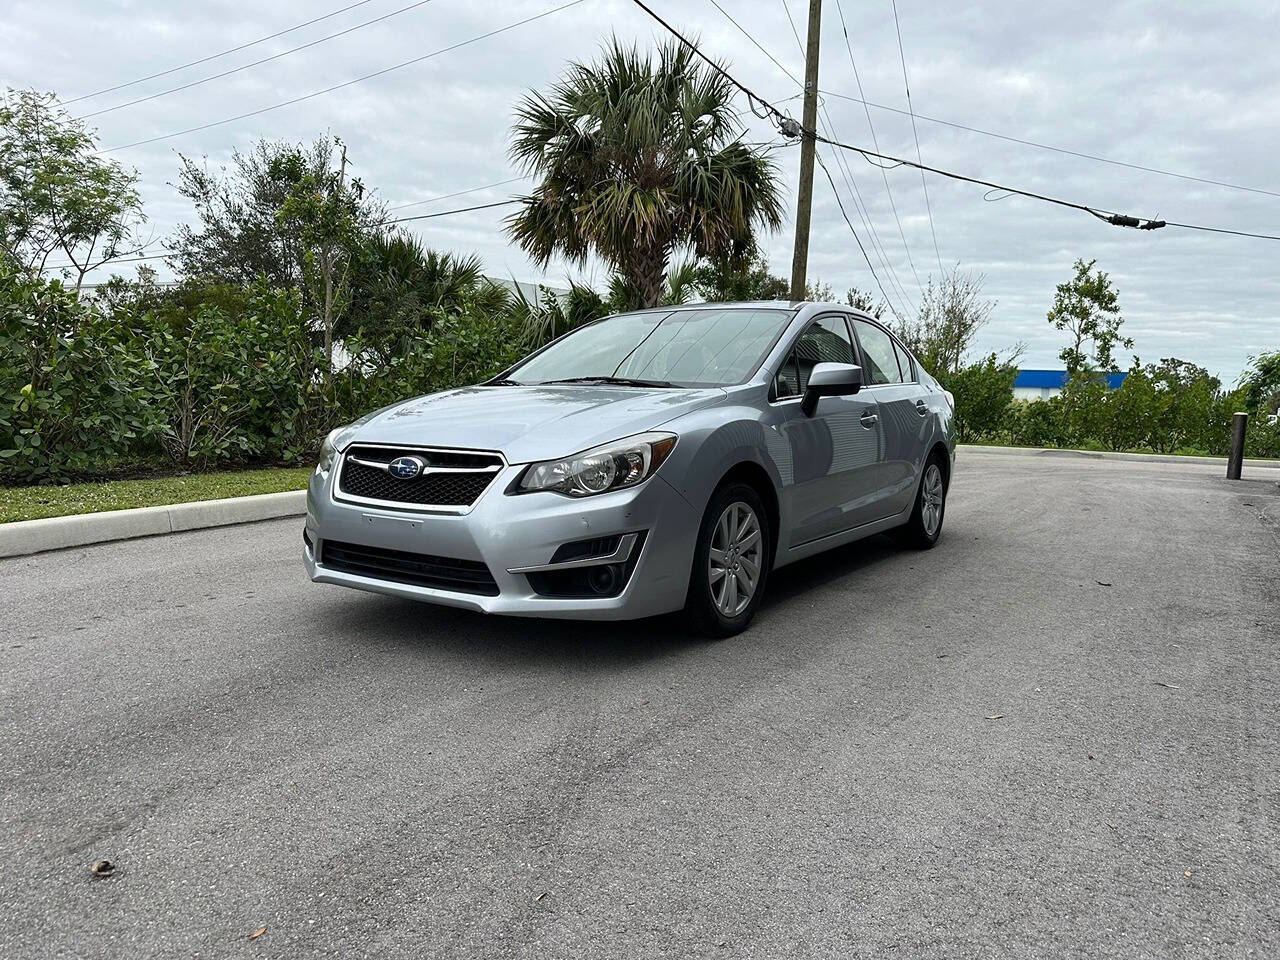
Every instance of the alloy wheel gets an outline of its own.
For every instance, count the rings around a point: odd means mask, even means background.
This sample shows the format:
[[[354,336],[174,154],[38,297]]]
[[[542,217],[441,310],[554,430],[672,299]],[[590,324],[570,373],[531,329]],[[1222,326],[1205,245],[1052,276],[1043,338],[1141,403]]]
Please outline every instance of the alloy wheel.
[[[720,515],[710,545],[708,560],[708,581],[713,603],[722,616],[729,618],[739,616],[751,602],[760,579],[762,563],[762,542],[760,522],[755,512],[748,504],[738,501],[728,505]]]
[[[930,463],[925,472],[922,487],[921,517],[925,532],[930,538],[936,534],[941,524],[943,511],[944,488],[940,469],[936,463]]]

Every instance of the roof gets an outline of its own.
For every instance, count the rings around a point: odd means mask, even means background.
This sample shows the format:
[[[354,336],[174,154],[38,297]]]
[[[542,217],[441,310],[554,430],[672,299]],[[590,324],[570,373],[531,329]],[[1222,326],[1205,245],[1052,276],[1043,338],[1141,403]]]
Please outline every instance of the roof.
[[[1014,385],[1015,388],[1062,389],[1067,381],[1067,372],[1063,370],[1029,369],[1019,369]],[[1128,374],[1121,372],[1105,375],[1109,389],[1118,389]]]

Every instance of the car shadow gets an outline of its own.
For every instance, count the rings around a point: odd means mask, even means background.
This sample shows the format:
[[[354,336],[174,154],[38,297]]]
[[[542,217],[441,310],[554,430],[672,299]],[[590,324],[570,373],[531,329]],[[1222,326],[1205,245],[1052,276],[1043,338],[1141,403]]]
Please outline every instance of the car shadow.
[[[344,591],[343,602],[331,606],[324,615],[327,628],[342,637],[372,645],[430,649],[434,654],[524,663],[536,660],[548,663],[569,662],[580,667],[615,667],[639,664],[676,654],[699,641],[685,631],[675,615],[615,622],[495,616],[403,599]]]
[[[571,663],[578,667],[614,668],[640,664],[695,651],[712,642],[689,631],[679,613],[631,621],[590,621],[491,616],[460,609],[343,590],[340,601],[326,606],[323,617],[328,630],[352,641],[381,646],[392,645],[431,651],[435,654],[518,663]],[[747,634],[770,632],[770,623],[792,602],[805,602],[805,595],[814,589],[851,576],[903,553],[903,549],[887,536],[878,536],[831,550],[780,569],[771,576],[760,611],[770,613],[767,622],[757,619]]]
[[[813,589],[853,575],[887,560],[912,552],[904,548],[888,535],[881,534],[826,551],[788,565],[771,573],[765,596],[761,605],[761,610],[779,607],[800,598]]]

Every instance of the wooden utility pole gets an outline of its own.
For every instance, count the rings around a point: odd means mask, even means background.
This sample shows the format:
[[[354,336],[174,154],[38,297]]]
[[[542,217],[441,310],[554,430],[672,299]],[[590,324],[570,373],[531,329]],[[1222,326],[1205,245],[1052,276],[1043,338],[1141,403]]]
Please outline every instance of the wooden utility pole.
[[[815,143],[812,135],[817,125],[819,46],[821,15],[821,0],[810,0],[809,8],[800,169],[791,286],[791,300],[796,301],[804,300],[806,295],[806,280],[812,201]]]

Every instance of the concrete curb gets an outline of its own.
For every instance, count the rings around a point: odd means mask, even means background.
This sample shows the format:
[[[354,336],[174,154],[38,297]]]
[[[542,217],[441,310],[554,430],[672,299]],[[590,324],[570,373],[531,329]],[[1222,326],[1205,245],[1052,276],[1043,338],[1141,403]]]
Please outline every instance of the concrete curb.
[[[306,490],[277,493],[85,514],[0,524],[0,557],[17,556],[98,543],[302,515],[306,513]]]
[[[1136,462],[1192,464],[1221,467],[1225,471],[1227,461],[1226,457],[1204,457],[1177,455],[1126,453],[1103,451],[1090,451],[1060,448],[1011,447],[958,444],[959,451],[967,452],[1021,456],[1042,456],[1071,458],[1104,459]],[[1245,459],[1243,465],[1248,468],[1280,469],[1280,460]]]
[[[18,556],[99,543],[303,515],[306,511],[306,490],[85,514],[0,524],[0,558]],[[960,445],[959,450],[964,453],[1028,456],[1051,456],[1161,463],[1190,463],[1225,468],[1226,459],[1165,455],[1132,454],[1061,449]],[[1245,468],[1280,470],[1280,461],[1244,460]]]

